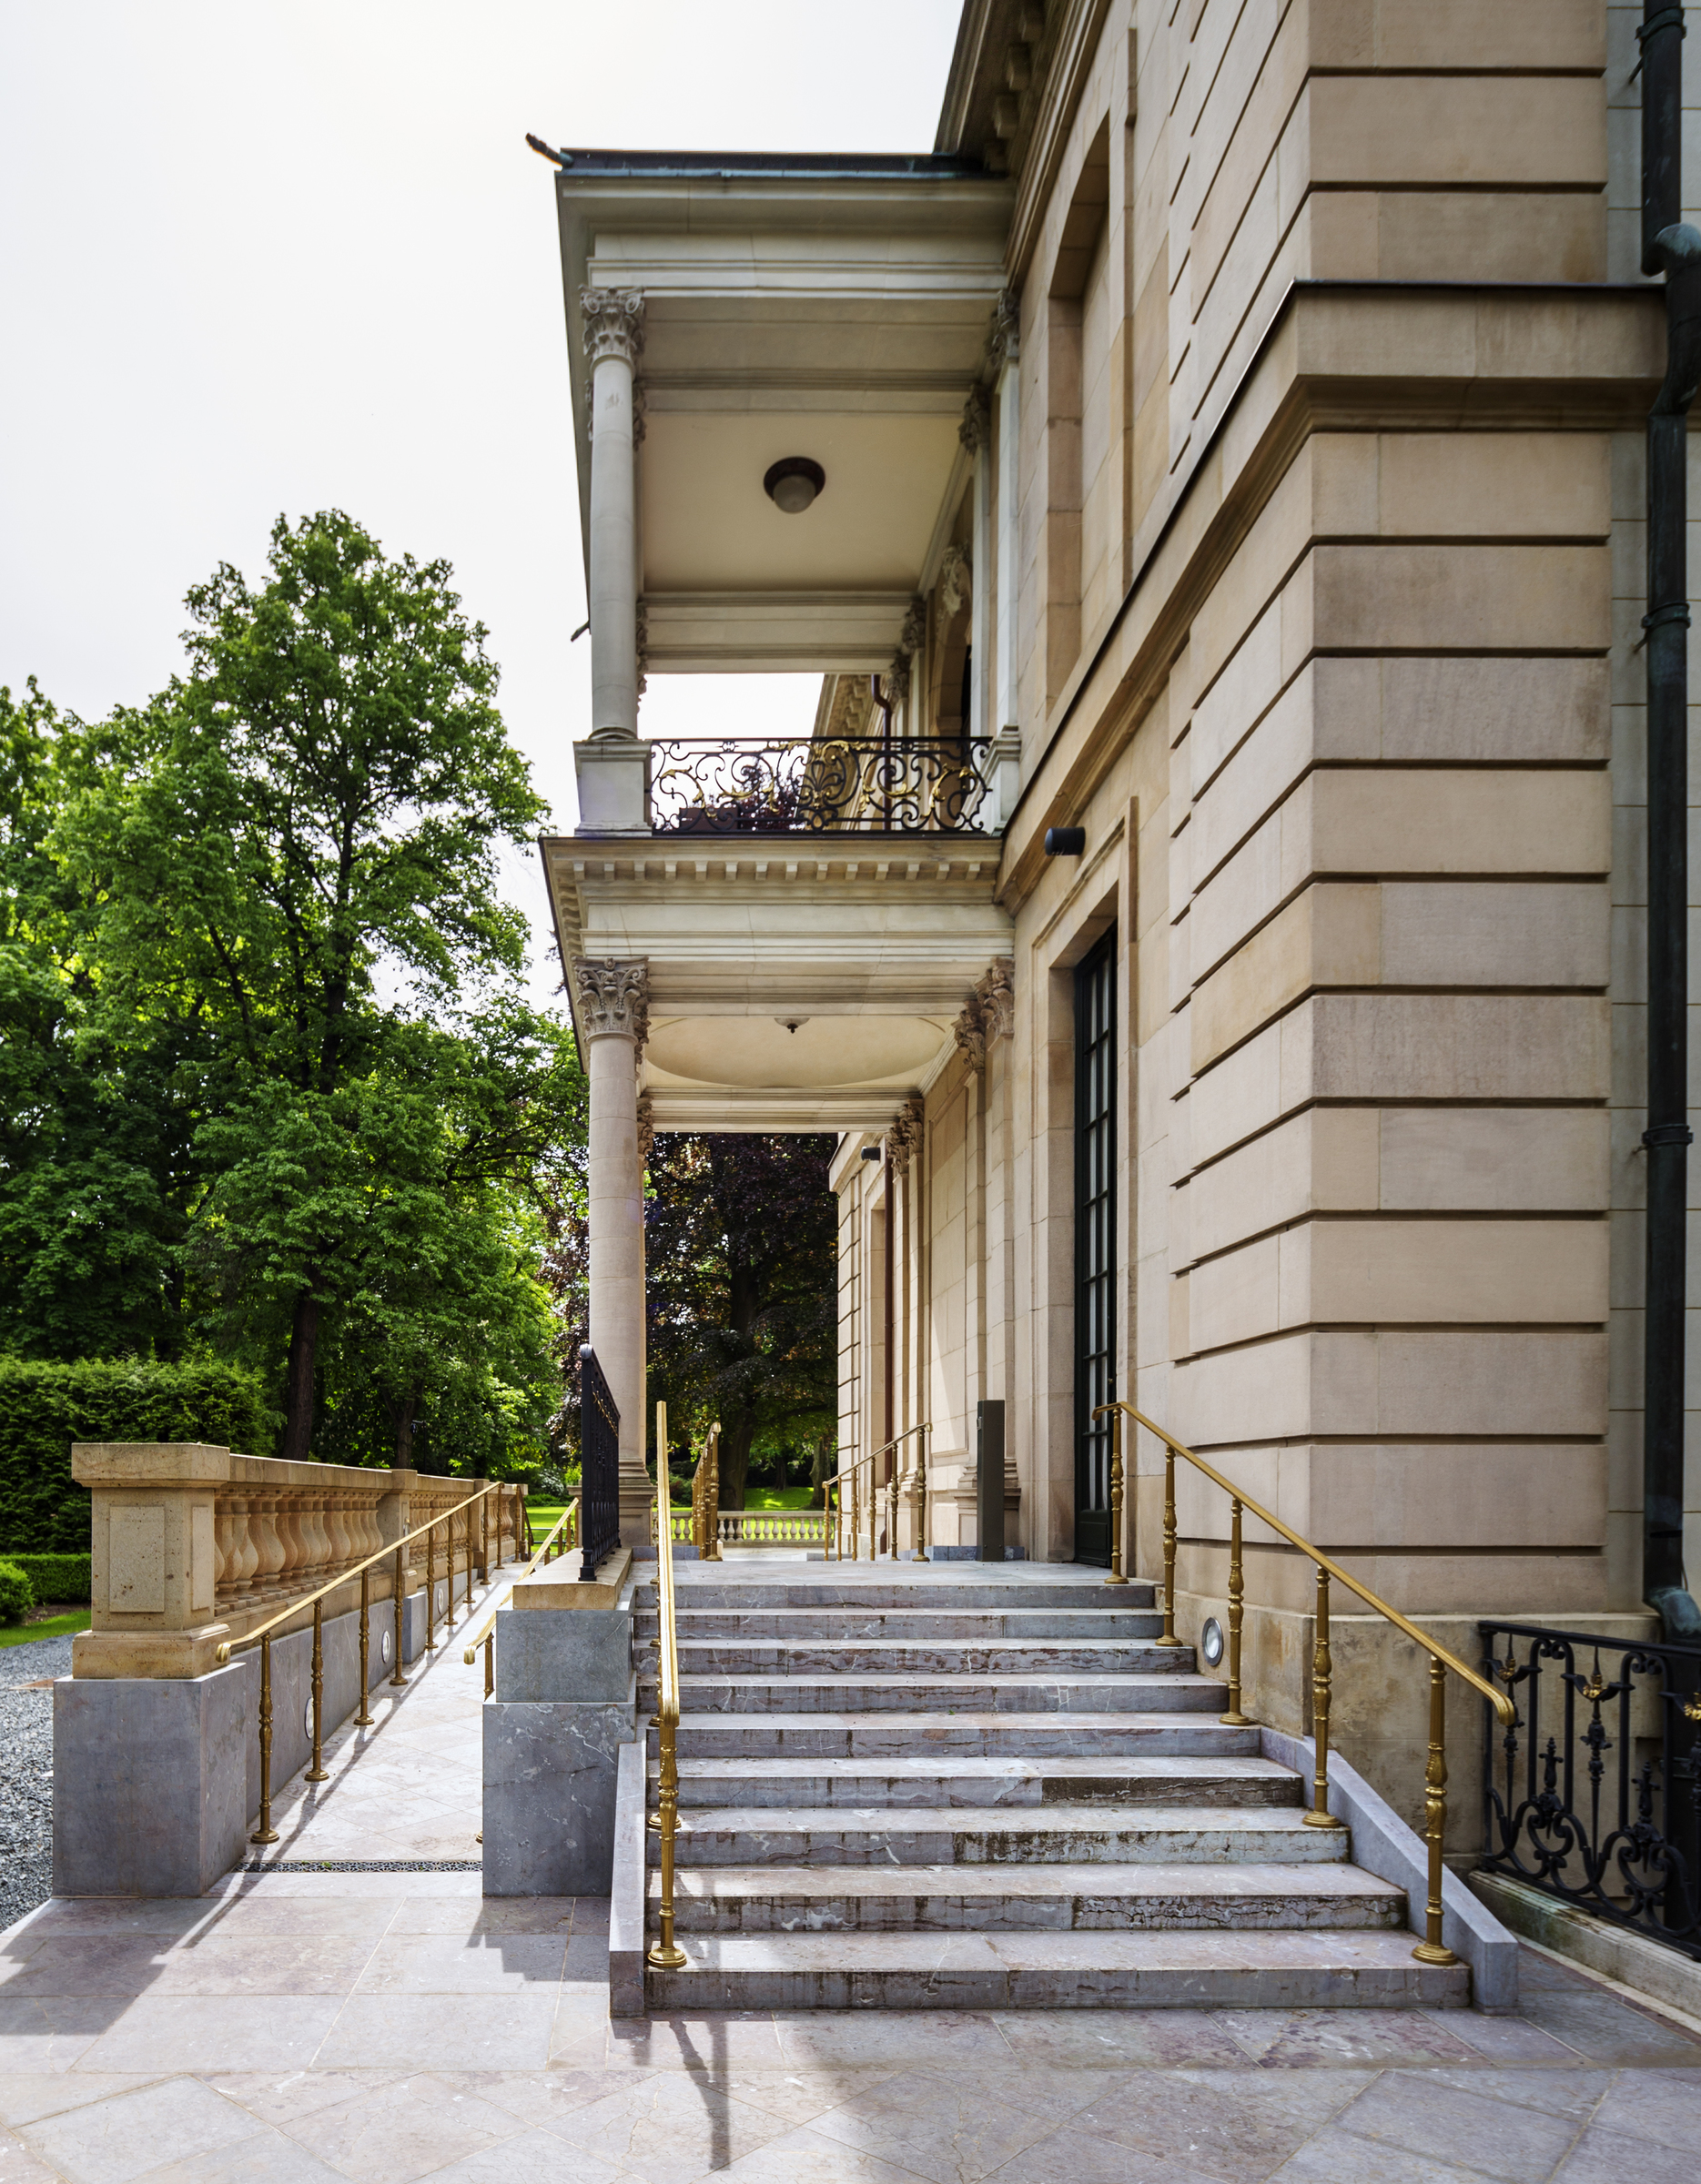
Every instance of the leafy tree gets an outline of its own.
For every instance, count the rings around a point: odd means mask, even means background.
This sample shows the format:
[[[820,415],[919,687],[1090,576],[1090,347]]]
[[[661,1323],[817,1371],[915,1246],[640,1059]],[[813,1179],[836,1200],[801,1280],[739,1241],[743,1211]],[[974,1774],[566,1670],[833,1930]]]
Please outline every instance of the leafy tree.
[[[670,1400],[670,1417],[702,1427],[717,1418],[721,1426],[721,1502],[727,1508],[743,1507],[753,1448],[760,1439],[830,1432],[836,1410],[835,1207],[826,1184],[831,1137],[670,1134],[657,1137],[651,1159],[646,1219],[649,1371],[653,1392]]]
[[[328,1311],[386,1330],[396,1358],[398,1321],[372,1272],[385,1262],[411,1268],[419,1299],[451,1261],[458,1188],[484,1188],[522,1158],[490,1101],[469,1100],[456,1076],[481,1048],[478,1010],[522,965],[523,921],[497,894],[496,845],[524,841],[542,811],[499,716],[484,629],[463,615],[446,563],[389,557],[359,524],[338,511],[274,526],[265,581],[256,588],[228,563],[189,594],[188,672],[151,704],[111,723],[100,767],[68,802],[50,846],[93,915],[108,1021],[193,1026],[202,1064],[196,1147],[207,1170],[191,1260],[254,1342],[274,1328],[286,1356],[280,1455],[305,1458],[313,1435],[321,1324]]]
[[[99,739],[56,712],[31,680],[21,703],[0,688],[0,1350],[46,1359],[123,1352],[174,1354],[177,1338],[176,1250],[185,1232],[193,1187],[193,1027],[158,1016],[143,1030],[130,1024],[117,1039],[103,996],[88,903],[50,848],[66,801],[91,764]]]

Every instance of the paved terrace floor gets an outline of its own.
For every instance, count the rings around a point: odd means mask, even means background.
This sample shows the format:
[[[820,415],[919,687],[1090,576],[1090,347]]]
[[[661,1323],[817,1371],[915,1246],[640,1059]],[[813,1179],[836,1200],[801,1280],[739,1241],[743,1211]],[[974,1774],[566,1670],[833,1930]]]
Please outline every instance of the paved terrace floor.
[[[712,2176],[758,2184],[1439,2184],[1487,2178],[1511,2184],[1694,2184],[1701,2143],[1701,2035],[1549,1957],[1526,1950],[1521,2014],[1339,2011],[760,2014],[625,2022],[607,2018],[605,1902],[481,1899],[477,1872],[300,1871],[300,1860],[463,1858],[476,1827],[481,1677],[451,1644],[364,1737],[340,1739],[329,1785],[295,1785],[279,1803],[282,1868],[235,1875],[194,1902],[50,1901],[0,1939],[0,2184],[691,2184]],[[942,1585],[972,1573],[942,1565]]]

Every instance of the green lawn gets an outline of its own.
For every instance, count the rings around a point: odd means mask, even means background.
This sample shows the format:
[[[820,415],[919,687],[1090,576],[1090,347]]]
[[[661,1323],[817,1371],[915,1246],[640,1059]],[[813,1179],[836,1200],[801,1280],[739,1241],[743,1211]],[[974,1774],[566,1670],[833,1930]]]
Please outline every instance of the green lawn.
[[[61,1615],[32,1623],[0,1626],[0,1649],[82,1632],[90,1626],[91,1608],[85,1606]]]
[[[745,1508],[754,1511],[804,1510],[820,1507],[819,1491],[804,1485],[779,1489],[753,1484],[746,1489]],[[566,1506],[564,1502],[534,1497],[528,1500],[534,1539],[541,1541]],[[682,1509],[689,1506],[689,1494],[681,1482],[675,1481],[674,1507]]]

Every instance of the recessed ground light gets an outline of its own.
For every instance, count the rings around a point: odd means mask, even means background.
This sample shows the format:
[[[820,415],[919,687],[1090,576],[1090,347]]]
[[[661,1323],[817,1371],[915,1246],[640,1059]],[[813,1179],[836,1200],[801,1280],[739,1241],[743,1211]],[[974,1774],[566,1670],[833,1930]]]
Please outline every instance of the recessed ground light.
[[[764,490],[784,513],[792,514],[803,512],[810,507],[825,487],[825,475],[822,467],[809,457],[795,456],[776,460],[764,475]]]

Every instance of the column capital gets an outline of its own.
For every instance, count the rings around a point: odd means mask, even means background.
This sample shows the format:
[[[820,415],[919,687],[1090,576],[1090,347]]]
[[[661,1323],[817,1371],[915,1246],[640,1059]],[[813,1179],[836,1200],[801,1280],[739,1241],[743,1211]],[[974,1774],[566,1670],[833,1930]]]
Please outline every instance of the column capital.
[[[920,1097],[911,1097],[904,1106],[886,1136],[886,1148],[894,1172],[900,1177],[906,1174],[913,1153],[921,1141],[923,1124],[924,1103]]]
[[[572,972],[581,1020],[587,1041],[612,1036],[630,1039],[640,1051],[647,1036],[648,1019],[647,962],[639,961],[574,959]]]
[[[988,1048],[998,1039],[1012,1036],[1014,1025],[1013,958],[997,957],[973,990],[953,1026],[956,1042],[977,1072],[985,1067]]]
[[[977,385],[971,391],[965,404],[958,432],[959,441],[971,456],[977,455],[990,444],[991,435],[990,405],[985,389]]]
[[[1019,357],[1020,337],[1020,301],[1018,291],[1007,288],[1001,292],[995,311],[987,345],[988,360],[995,374],[1006,362],[1014,363]]]
[[[973,587],[973,568],[969,554],[958,544],[946,546],[940,561],[937,584],[940,605],[947,616],[956,616],[971,599]]]
[[[580,290],[585,355],[592,367],[608,358],[620,359],[634,369],[644,346],[644,299],[642,290],[584,288]]]

